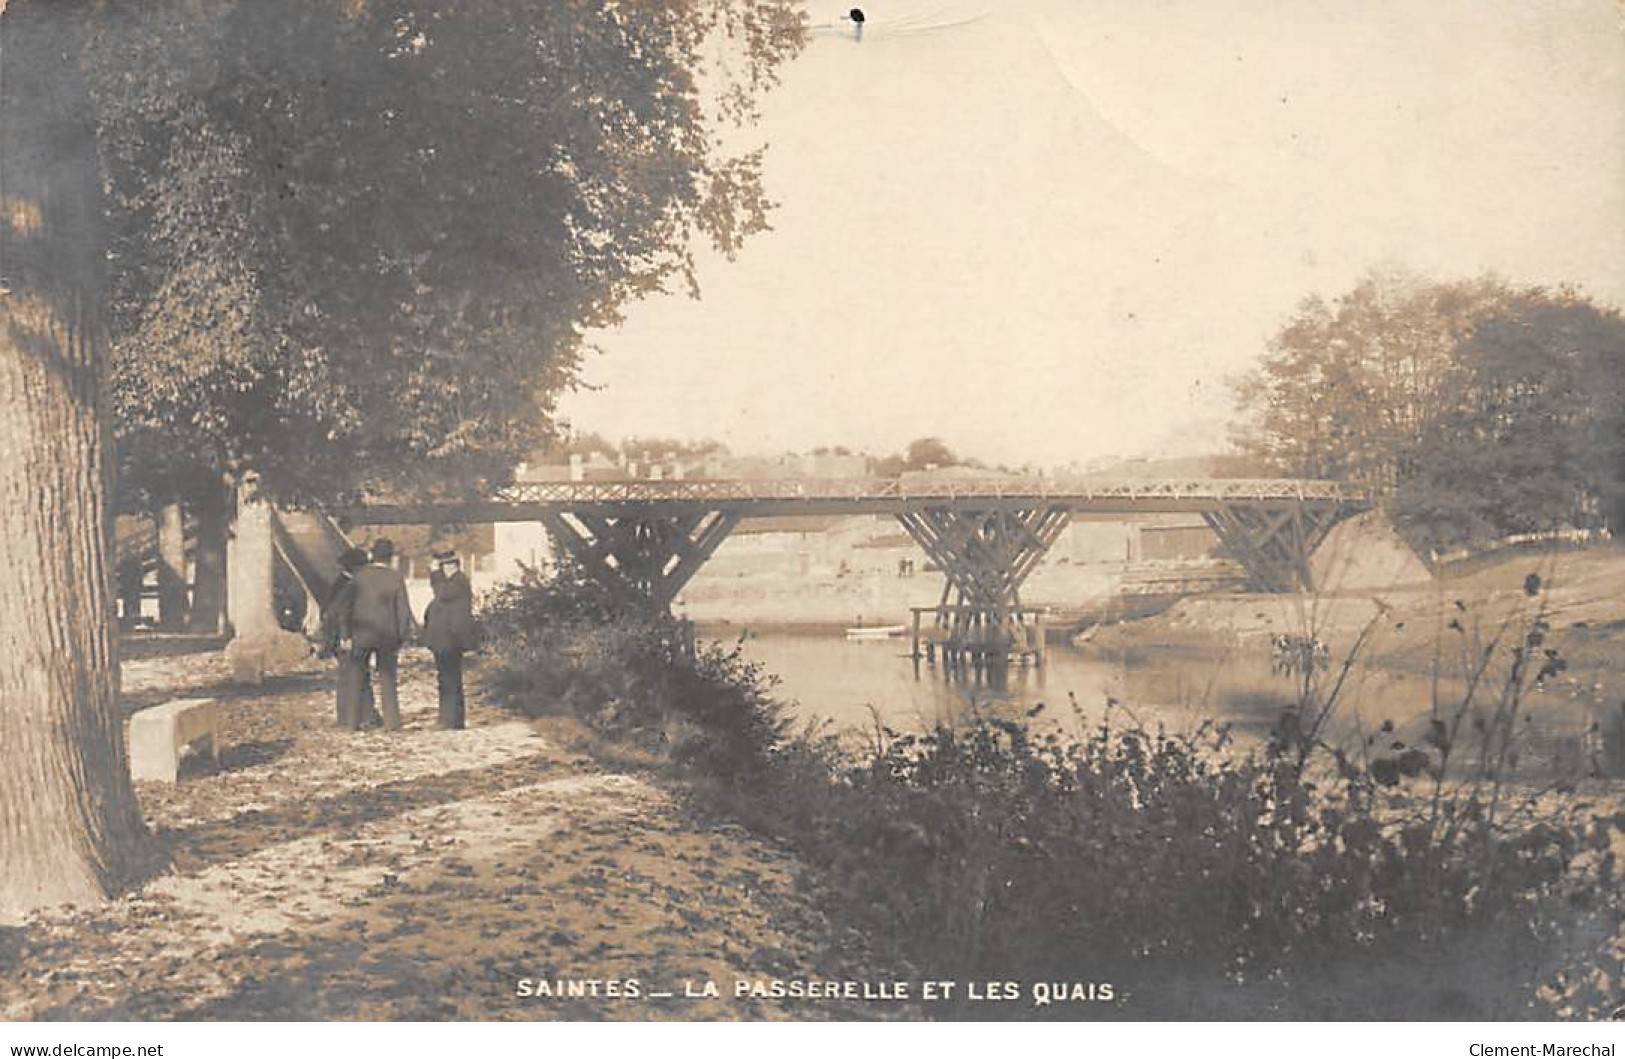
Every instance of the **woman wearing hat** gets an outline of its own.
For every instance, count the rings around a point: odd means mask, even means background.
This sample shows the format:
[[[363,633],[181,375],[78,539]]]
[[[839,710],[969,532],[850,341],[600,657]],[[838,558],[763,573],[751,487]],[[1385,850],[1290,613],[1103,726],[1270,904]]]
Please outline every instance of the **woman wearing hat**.
[[[465,727],[465,707],[462,676],[462,655],[478,647],[478,631],[472,615],[472,589],[468,576],[460,570],[458,557],[451,551],[435,552],[430,581],[433,599],[424,613],[424,640],[435,658],[439,699],[439,724],[441,728],[458,729]]]

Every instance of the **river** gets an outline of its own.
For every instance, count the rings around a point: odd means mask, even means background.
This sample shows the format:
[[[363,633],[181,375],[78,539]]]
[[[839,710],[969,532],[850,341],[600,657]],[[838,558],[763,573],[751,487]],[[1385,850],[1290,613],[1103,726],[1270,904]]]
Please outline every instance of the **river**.
[[[1266,738],[1284,708],[1295,700],[1294,680],[1272,673],[1267,642],[1256,645],[1249,654],[1227,658],[1151,653],[1150,660],[1118,660],[1059,645],[1052,646],[1043,668],[1010,666],[1002,678],[971,672],[959,677],[940,666],[908,658],[908,639],[853,641],[836,634],[753,631],[741,642],[745,656],[781,679],[777,691],[798,721],[825,719],[840,727],[873,728],[875,717],[894,731],[925,730],[939,723],[954,724],[976,712],[1014,718],[1045,704],[1037,718],[1075,732],[1081,729],[1073,701],[1090,729],[1105,719],[1110,704],[1114,727],[1135,721],[1175,733],[1193,731],[1206,719],[1231,724],[1242,743]],[[1429,677],[1363,665],[1351,670],[1329,735],[1338,743],[1365,737],[1418,740],[1424,733],[1434,690]],[[1535,693],[1528,699],[1546,755],[1569,754],[1585,719],[1566,695]],[[1448,704],[1452,683],[1443,682],[1440,694]],[[1394,734],[1380,733],[1384,721],[1395,724]],[[729,630],[715,629],[711,638],[727,637]]]

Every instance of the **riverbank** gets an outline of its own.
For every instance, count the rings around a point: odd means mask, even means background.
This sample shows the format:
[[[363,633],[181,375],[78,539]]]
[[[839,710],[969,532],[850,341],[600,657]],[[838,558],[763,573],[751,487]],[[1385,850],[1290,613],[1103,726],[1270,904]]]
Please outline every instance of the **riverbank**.
[[[224,720],[220,767],[184,775],[180,784],[137,784],[143,810],[173,867],[132,894],[95,908],[49,910],[19,927],[0,929],[0,1019],[225,1019],[734,1019],[899,1017],[912,1010],[907,1004],[733,998],[735,980],[873,977],[862,942],[825,915],[819,883],[789,853],[737,827],[699,816],[654,772],[608,770],[580,751],[584,733],[565,719],[520,720],[486,705],[471,688],[470,728],[455,733],[435,729],[433,669],[418,655],[402,666],[402,733],[342,732],[332,726],[333,674],[316,663],[273,676],[258,689],[233,685],[220,653],[168,651],[125,664],[125,693],[130,708],[201,693],[220,699]],[[717,982],[717,996],[684,998],[684,983]]]
[[[1254,729],[1267,734],[1293,697],[1292,681],[1271,673],[1275,637],[1308,637],[1324,645],[1325,689],[1347,665],[1333,722],[1339,734],[1358,738],[1382,725],[1397,730],[1400,739],[1422,741],[1434,716],[1447,716],[1467,694],[1482,708],[1499,698],[1512,652],[1532,634],[1540,660],[1553,659],[1553,669],[1524,695],[1528,743],[1523,766],[1556,780],[1625,775],[1625,551],[1612,547],[1506,557],[1437,582],[1356,593],[1305,595],[1217,594],[1188,598],[1155,617],[1087,630],[1077,648],[1096,661],[1150,674],[1173,663],[1188,674],[1213,674],[1203,688],[1210,717],[1245,717]],[[1491,663],[1478,690],[1469,691],[1487,652]],[[1143,687],[1140,699],[1159,693]]]
[[[1625,549],[1607,548],[1505,557],[1457,576],[1447,575],[1430,584],[1317,595],[1215,594],[1189,597],[1153,617],[1092,629],[1078,640],[1088,652],[1117,655],[1167,651],[1191,658],[1225,659],[1238,650],[1255,651],[1277,635],[1311,636],[1325,644],[1332,658],[1342,660],[1365,632],[1362,657],[1383,667],[1413,673],[1432,673],[1441,642],[1446,662],[1455,637],[1492,637],[1505,623],[1538,619],[1546,623],[1550,646],[1561,649],[1571,662],[1563,680],[1577,685],[1593,674],[1603,680],[1596,692],[1606,699],[1625,690]]]

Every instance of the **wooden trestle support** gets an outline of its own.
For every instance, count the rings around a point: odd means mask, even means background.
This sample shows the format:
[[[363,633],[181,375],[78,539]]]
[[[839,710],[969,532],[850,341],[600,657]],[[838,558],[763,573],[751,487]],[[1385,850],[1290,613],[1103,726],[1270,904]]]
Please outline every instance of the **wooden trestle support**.
[[[1025,624],[1019,588],[1070,521],[1066,505],[970,510],[947,506],[918,505],[898,514],[898,520],[946,576],[942,599],[936,610],[936,638],[941,641],[947,661],[1000,662],[1008,659],[1013,650],[1043,660],[1043,623]]]
[[[1217,536],[1223,550],[1243,565],[1254,588],[1271,592],[1313,591],[1314,578],[1310,557],[1335,523],[1347,513],[1342,505],[1285,501],[1274,503],[1252,501],[1245,504],[1227,504],[1204,514],[1204,519]]]
[[[649,606],[660,612],[667,612],[676,596],[739,522],[739,513],[727,510],[710,510],[671,515],[648,512],[611,516],[585,512],[546,512],[539,516],[555,542],[626,605]]]

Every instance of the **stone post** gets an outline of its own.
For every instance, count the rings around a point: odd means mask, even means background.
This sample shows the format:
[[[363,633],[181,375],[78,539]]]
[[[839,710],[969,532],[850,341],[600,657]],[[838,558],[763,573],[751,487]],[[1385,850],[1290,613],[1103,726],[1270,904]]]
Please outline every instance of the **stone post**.
[[[227,610],[233,636],[225,651],[236,681],[260,684],[267,670],[293,664],[309,656],[309,645],[303,636],[281,629],[277,619],[274,598],[276,557],[271,505],[256,496],[256,476],[248,475],[238,484],[235,525],[227,547]]]

